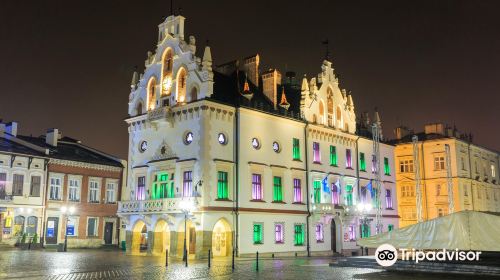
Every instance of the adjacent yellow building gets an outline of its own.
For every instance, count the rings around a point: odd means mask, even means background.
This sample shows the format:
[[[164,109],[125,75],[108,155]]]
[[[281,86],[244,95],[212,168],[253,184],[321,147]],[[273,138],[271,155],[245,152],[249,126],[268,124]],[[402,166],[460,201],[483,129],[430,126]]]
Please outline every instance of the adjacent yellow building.
[[[449,214],[450,210],[448,187],[449,179],[452,183],[453,207],[454,212],[465,210],[471,210],[489,212],[500,212],[500,188],[498,171],[499,167],[499,153],[471,143],[471,137],[464,134],[459,135],[456,129],[447,128],[442,124],[431,124],[425,126],[425,132],[417,134],[418,163],[420,167],[420,184],[422,192],[422,217],[424,221]],[[400,220],[399,225],[402,227],[417,223],[416,182],[416,162],[414,162],[414,145],[412,141],[413,133],[401,127],[396,129],[395,152],[397,198]],[[450,177],[447,171],[447,165],[446,144],[451,148],[449,154],[451,171]]]

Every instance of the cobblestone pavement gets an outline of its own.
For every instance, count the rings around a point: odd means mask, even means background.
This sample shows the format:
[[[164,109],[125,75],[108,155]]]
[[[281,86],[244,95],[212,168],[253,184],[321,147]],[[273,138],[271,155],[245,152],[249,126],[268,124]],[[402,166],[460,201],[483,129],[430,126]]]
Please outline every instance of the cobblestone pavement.
[[[64,253],[52,251],[27,251],[9,250],[0,252],[0,279],[134,279],[275,279],[369,279],[399,279],[403,280],[424,279],[455,280],[470,279],[470,276],[392,273],[375,269],[340,267],[329,267],[330,258],[308,258],[265,259],[259,260],[259,272],[256,271],[255,260],[239,258],[236,262],[236,270],[232,271],[230,259],[217,259],[213,260],[211,269],[207,268],[207,260],[195,261],[190,261],[188,269],[178,260],[171,260],[167,269],[165,265],[165,257],[137,256],[126,256],[122,251],[114,250],[73,250]],[[474,277],[475,280],[484,279],[494,279]]]

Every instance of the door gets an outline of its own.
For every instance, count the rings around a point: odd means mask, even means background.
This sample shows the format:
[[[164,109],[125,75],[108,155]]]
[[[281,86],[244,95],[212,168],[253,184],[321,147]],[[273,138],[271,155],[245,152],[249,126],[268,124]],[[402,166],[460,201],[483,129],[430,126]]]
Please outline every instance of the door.
[[[189,254],[195,254],[196,240],[196,232],[194,227],[190,227],[189,230]]]
[[[336,239],[336,225],[334,219],[332,219],[331,222],[331,249],[334,253],[337,252]]]
[[[113,228],[113,222],[107,222],[105,223],[104,240],[106,245],[108,245],[112,244]]]
[[[47,227],[45,239],[47,244],[57,244],[58,228],[59,218],[57,217],[49,217],[47,220]]]

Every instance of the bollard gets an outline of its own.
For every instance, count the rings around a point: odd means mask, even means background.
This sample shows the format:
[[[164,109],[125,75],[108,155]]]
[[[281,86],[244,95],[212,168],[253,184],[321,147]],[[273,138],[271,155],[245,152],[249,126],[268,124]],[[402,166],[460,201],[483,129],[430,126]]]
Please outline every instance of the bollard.
[[[168,266],[168,249],[166,249],[166,257],[165,264],[167,268]]]
[[[235,251],[233,248],[232,253],[232,269],[234,272],[235,266]]]
[[[211,266],[211,249],[209,249],[208,252],[208,268],[212,267]]]
[[[297,251],[296,253],[295,251],[295,257],[299,256],[298,255]]]
[[[188,267],[188,257],[189,257],[187,253],[187,249],[183,251],[185,252],[184,253],[186,257],[185,262],[185,267]]]
[[[256,271],[259,271],[259,254],[257,250],[256,255]]]
[[[275,256],[273,252],[272,255],[273,260]]]

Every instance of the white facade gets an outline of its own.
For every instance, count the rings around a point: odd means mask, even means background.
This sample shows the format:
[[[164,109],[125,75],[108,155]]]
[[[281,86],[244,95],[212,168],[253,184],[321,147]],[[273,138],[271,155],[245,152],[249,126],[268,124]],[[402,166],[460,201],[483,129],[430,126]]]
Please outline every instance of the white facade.
[[[304,80],[300,92],[300,118],[294,118],[249,107],[227,105],[214,98],[214,74],[212,70],[210,49],[206,47],[202,59],[195,56],[195,37],[190,37],[189,43],[183,42],[184,18],[170,16],[160,26],[157,51],[148,58],[145,71],[140,80],[134,75],[129,102],[129,170],[118,211],[126,232],[127,249],[129,253],[163,254],[167,248],[171,255],[182,256],[184,236],[189,256],[204,257],[210,248],[215,257],[229,255],[234,248],[239,255],[260,253],[291,254],[330,254],[334,251],[349,253],[358,250],[356,239],[360,237],[361,225],[366,223],[375,234],[375,211],[366,206],[365,212],[358,212],[360,201],[359,192],[375,178],[372,168],[373,141],[356,135],[356,123],[352,96],[340,89],[330,62],[325,61],[318,79]],[[387,231],[389,226],[396,227],[398,219],[396,206],[393,165],[393,146],[380,144],[381,199],[383,231]],[[187,200],[195,204],[186,219],[181,207]],[[358,170],[360,153],[364,154],[366,170]],[[337,201],[332,202],[334,184],[341,190]],[[373,205],[369,193],[363,205]],[[386,158],[389,172],[382,172]],[[349,239],[349,225],[354,235]],[[349,185],[351,194],[344,193]],[[330,147],[336,147],[334,156]],[[322,188],[314,190],[320,182]],[[350,162],[345,158],[350,152]]]

